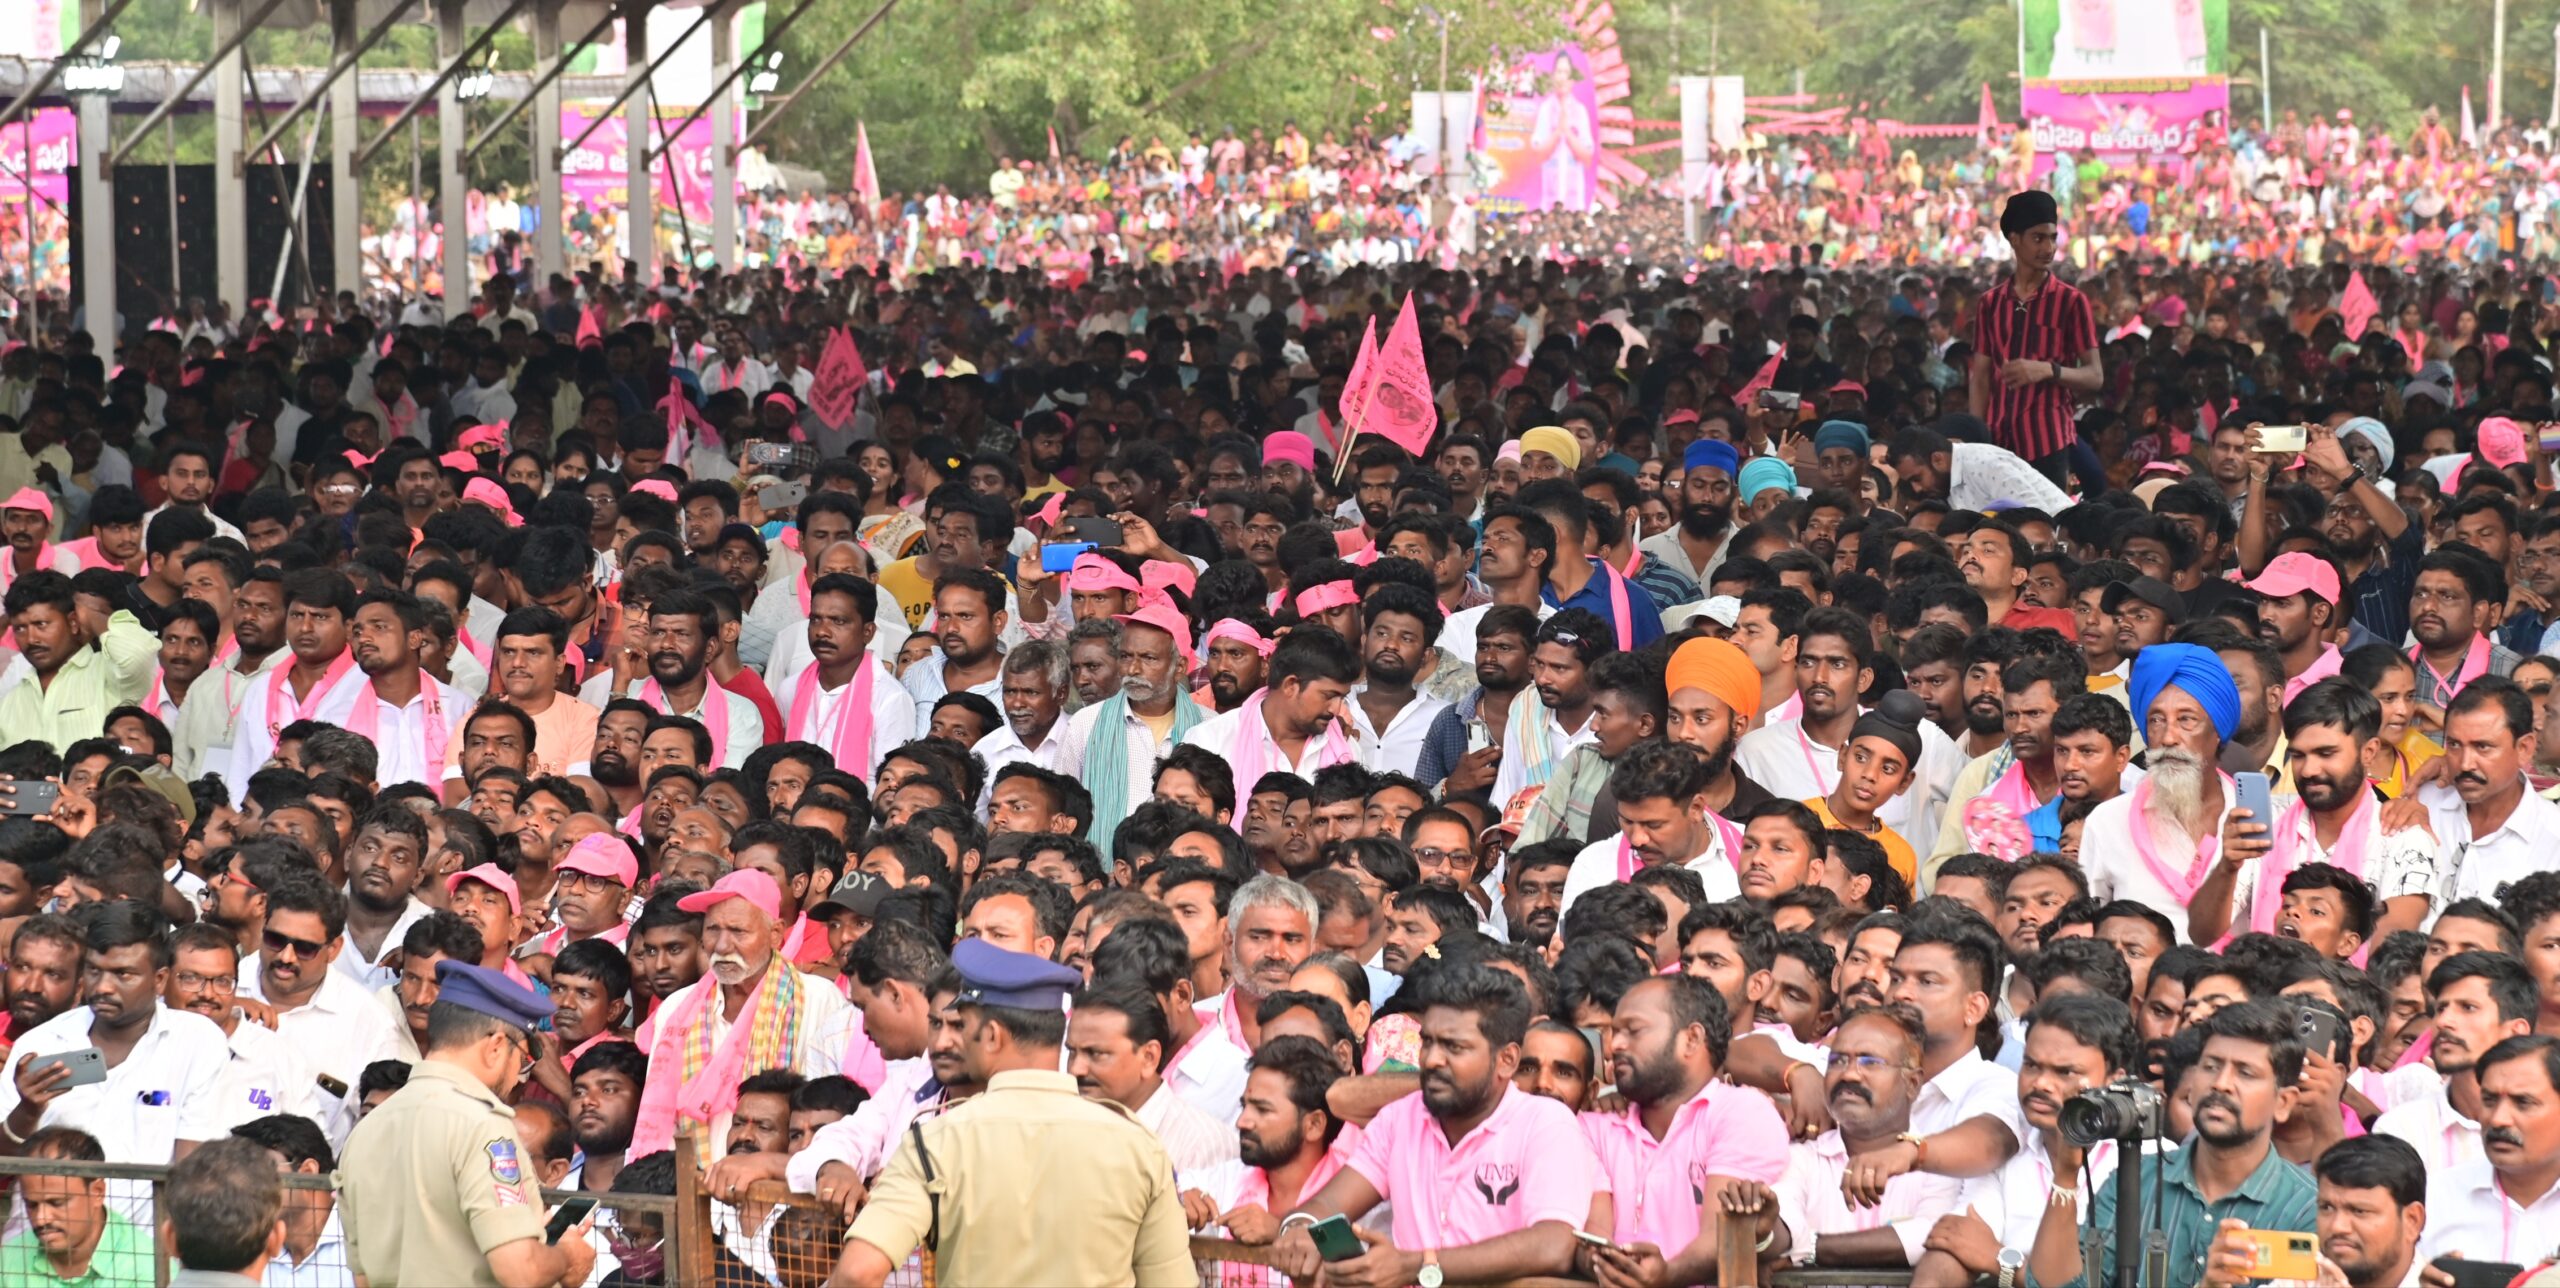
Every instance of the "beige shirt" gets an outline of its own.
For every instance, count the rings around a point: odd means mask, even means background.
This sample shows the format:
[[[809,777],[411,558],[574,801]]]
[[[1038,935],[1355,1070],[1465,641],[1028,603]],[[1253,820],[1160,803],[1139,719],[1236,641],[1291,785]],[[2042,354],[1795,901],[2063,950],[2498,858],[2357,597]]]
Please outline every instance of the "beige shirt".
[[[511,1242],[542,1237],[544,1209],[509,1107],[485,1086],[453,1065],[430,1060],[414,1066],[410,1082],[358,1125],[344,1156],[365,1159],[363,1166],[347,1170],[340,1208],[359,1271],[374,1288],[415,1288],[496,1284],[486,1253]]]

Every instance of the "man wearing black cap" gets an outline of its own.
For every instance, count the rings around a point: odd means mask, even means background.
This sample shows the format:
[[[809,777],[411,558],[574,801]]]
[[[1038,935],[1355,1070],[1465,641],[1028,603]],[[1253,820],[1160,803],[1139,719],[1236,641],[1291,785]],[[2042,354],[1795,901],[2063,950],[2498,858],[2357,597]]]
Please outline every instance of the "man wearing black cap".
[[[430,1009],[424,1055],[405,1086],[362,1120],[348,1140],[344,1156],[366,1160],[348,1173],[340,1210],[366,1282],[380,1287],[585,1282],[595,1255],[583,1224],[553,1244],[544,1242],[545,1212],[507,1101],[533,1059],[532,1027],[553,1013],[548,1001],[497,971],[448,960],[438,965],[439,998]]]
[[[2067,453],[2077,440],[2071,390],[2094,394],[2104,385],[2094,314],[2084,294],[2051,276],[2059,240],[2056,202],[2046,191],[2026,190],[2009,197],[1999,224],[2015,255],[2012,275],[1986,293],[1976,309],[1968,383],[1970,408],[1987,424],[1996,443],[2028,461],[2055,482],[2065,478]]]

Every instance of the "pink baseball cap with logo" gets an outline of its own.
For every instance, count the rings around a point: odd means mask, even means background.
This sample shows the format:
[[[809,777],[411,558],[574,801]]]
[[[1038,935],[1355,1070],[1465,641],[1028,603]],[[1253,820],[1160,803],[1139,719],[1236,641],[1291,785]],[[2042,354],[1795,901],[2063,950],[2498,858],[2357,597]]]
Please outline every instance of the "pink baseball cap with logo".
[[[2308,592],[2333,606],[2340,601],[2341,586],[2337,572],[2329,563],[2307,552],[2296,551],[2284,554],[2271,561],[2258,578],[2245,583],[2249,589],[2269,598],[2281,598]]]
[[[754,869],[738,869],[721,878],[709,889],[685,896],[678,901],[678,907],[685,912],[705,912],[722,902],[734,898],[744,899],[771,919],[779,920],[781,901],[779,888],[767,874]]]

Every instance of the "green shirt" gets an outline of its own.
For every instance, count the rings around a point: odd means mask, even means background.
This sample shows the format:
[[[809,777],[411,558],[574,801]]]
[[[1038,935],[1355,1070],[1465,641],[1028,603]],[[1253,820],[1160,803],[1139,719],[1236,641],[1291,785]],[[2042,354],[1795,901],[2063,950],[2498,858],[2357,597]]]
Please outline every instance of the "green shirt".
[[[20,1234],[0,1246],[0,1283],[15,1285],[60,1285],[93,1288],[147,1288],[155,1283],[153,1251],[141,1229],[110,1208],[104,1212],[105,1224],[85,1272],[78,1278],[58,1277],[31,1233]]]
[[[111,616],[108,628],[95,647],[81,647],[58,670],[49,686],[30,677],[0,695],[0,730],[7,730],[11,741],[36,738],[60,752],[81,739],[98,736],[112,708],[137,703],[149,693],[158,655],[159,640],[129,611],[119,610]]]
[[[2193,1146],[2162,1155],[2143,1154],[2139,1183],[2146,1212],[2145,1231],[2164,1230],[2168,1238],[2166,1279],[2141,1279],[2142,1288],[2190,1288],[2202,1280],[2204,1259],[2223,1219],[2237,1217],[2256,1230],[2310,1232],[2315,1230],[2316,1187],[2307,1170],[2285,1160],[2270,1145],[2263,1161],[2235,1191],[2216,1202],[2207,1203],[2193,1175]],[[2105,1288],[2115,1282],[2116,1183],[2112,1177],[2100,1185],[2088,1220],[2106,1240],[2095,1265],[2084,1264],[2082,1275],[2061,1288]],[[2161,1211],[2152,1214],[2154,1170],[2161,1170]],[[2030,1270],[2027,1276],[2029,1288],[2040,1288]]]

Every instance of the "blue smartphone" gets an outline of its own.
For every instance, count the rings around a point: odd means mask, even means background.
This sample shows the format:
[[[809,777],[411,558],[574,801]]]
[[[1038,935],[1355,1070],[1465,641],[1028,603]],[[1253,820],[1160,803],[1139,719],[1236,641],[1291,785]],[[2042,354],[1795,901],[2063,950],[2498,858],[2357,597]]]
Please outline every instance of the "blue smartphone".
[[[1060,574],[1069,571],[1078,557],[1097,548],[1093,542],[1071,542],[1041,546],[1041,571],[1050,574]]]
[[[2235,774],[2237,807],[2249,811],[2250,821],[2272,830],[2276,822],[2272,801],[2270,780],[2264,772],[2249,771]]]

